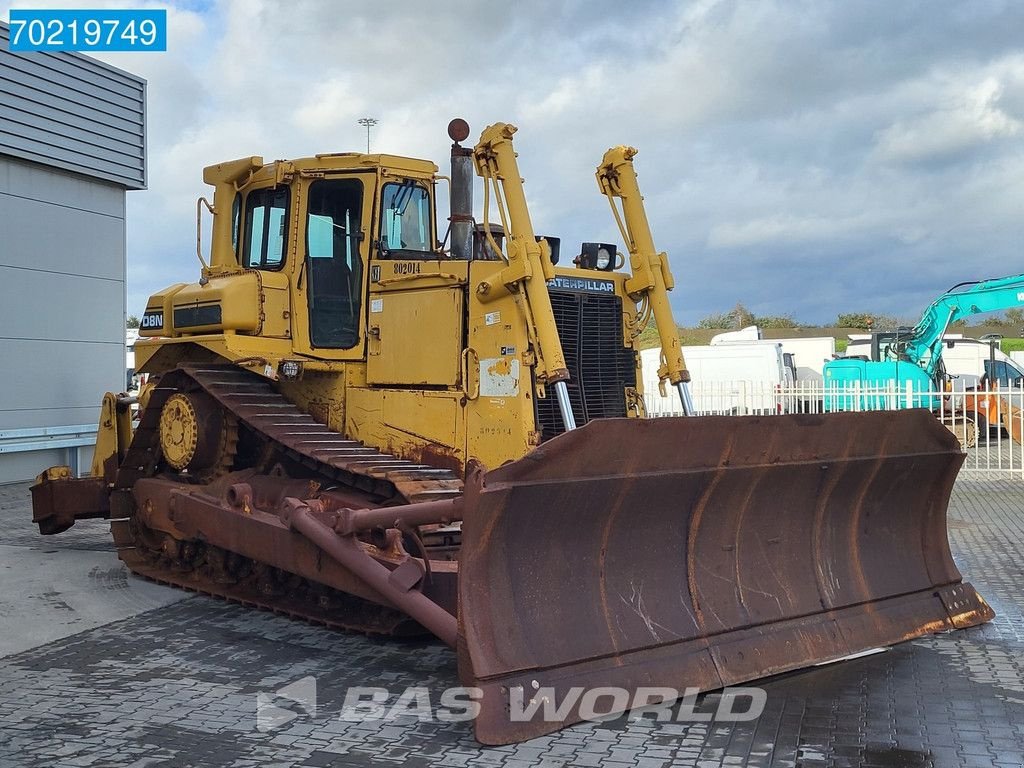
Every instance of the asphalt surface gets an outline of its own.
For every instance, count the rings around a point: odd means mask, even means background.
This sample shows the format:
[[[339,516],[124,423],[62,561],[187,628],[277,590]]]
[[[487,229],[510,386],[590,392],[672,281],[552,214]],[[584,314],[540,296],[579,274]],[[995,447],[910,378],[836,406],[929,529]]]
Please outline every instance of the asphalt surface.
[[[870,766],[880,768],[1024,766],[1024,482],[1002,480],[960,480],[950,510],[950,536],[960,569],[998,611],[996,620],[982,627],[925,638],[871,656],[774,678],[762,684],[768,696],[763,714],[753,722],[659,722],[648,716],[577,726],[527,743],[484,749],[473,740],[469,723],[420,720],[414,712],[389,721],[346,722],[339,717],[350,686],[374,686],[389,691],[388,707],[410,686],[437,703],[442,690],[457,683],[455,656],[438,644],[379,641],[340,633],[153,584],[128,574],[116,558],[104,521],[87,521],[56,537],[39,537],[31,523],[27,484],[0,487],[0,766],[522,766],[796,766]],[[697,710],[713,711],[717,698],[703,697]]]

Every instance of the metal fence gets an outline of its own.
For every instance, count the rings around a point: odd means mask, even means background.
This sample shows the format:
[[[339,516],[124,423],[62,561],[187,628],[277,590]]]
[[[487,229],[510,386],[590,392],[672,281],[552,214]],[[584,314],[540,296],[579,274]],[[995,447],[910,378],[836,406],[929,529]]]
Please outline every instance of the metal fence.
[[[63,451],[64,457],[58,460],[69,465],[76,474],[83,468],[87,469],[91,460],[91,451],[96,442],[97,424],[92,424],[80,425],[47,427],[24,429],[0,429],[0,457],[6,454],[18,454],[59,449]],[[52,457],[45,460],[43,466],[52,461]],[[19,480],[26,479],[15,475],[13,479]],[[10,480],[0,479],[0,483]],[[33,474],[43,467],[38,467]]]
[[[930,391],[915,388],[911,383],[876,386],[827,387],[820,382],[800,382],[784,385],[758,381],[692,382],[690,386],[695,408],[700,415],[720,414],[741,416],[842,411],[893,410],[914,407],[927,407],[960,441],[967,455],[963,471],[977,477],[992,476],[1004,479],[1008,476],[1024,478],[1024,390],[1005,386],[986,390],[978,390],[954,379],[947,389]],[[644,398],[649,417],[681,415],[680,405],[674,391],[669,389],[663,398],[656,385],[647,389]]]

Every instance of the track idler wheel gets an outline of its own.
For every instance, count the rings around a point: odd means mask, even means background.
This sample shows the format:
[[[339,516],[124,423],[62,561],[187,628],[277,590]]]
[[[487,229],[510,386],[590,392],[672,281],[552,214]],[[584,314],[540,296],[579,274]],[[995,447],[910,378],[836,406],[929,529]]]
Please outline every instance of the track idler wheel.
[[[172,394],[162,408],[159,425],[160,446],[164,459],[170,467],[180,472],[186,472],[203,482],[208,482],[231,468],[237,442],[237,422],[233,415],[227,413],[207,394],[200,392]]]

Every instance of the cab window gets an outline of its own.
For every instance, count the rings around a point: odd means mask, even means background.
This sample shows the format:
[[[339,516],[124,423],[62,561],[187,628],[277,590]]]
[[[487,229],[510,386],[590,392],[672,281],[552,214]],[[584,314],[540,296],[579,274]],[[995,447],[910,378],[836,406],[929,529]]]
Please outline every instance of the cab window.
[[[998,360],[994,361],[990,360],[986,360],[984,364],[986,374],[990,381],[996,382],[1003,387],[1019,387],[1024,383],[1024,375],[1015,367],[1009,364],[1005,361]]]
[[[408,251],[420,253],[433,253],[432,221],[429,195],[427,189],[410,180],[400,183],[388,183],[383,186],[380,230],[381,234],[380,245],[382,253],[386,256],[395,251]]]
[[[363,265],[359,250],[362,234],[360,230],[362,193],[362,183],[354,179],[316,180],[309,189],[306,229],[306,253],[308,277],[308,298],[310,321],[310,336],[313,346],[323,348],[350,349],[359,342]]]
[[[261,189],[250,192],[246,200],[245,213],[245,247],[243,264],[247,269],[280,270],[283,264],[285,247],[288,234],[288,220],[289,194],[288,187],[281,187]]]

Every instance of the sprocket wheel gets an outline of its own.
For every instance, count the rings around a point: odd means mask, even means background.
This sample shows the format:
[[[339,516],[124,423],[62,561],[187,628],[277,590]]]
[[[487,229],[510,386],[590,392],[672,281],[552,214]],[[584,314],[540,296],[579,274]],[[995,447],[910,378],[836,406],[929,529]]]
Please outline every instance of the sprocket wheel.
[[[199,483],[208,483],[231,470],[237,449],[238,437],[238,421],[234,415],[226,411],[205,392],[177,392],[168,398],[161,411],[159,425],[160,448],[165,462],[169,467]]]

